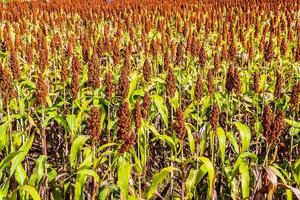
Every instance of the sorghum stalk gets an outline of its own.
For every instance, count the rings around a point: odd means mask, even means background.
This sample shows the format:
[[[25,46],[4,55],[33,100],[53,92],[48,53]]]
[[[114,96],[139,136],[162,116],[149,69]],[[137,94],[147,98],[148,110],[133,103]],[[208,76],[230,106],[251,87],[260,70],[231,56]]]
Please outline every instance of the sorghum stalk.
[[[294,125],[294,123],[296,119],[296,113],[298,112],[299,108],[299,101],[300,87],[300,83],[298,83],[294,85],[292,89],[291,100],[292,119],[293,120],[291,129],[290,130],[290,135],[291,139],[290,146],[290,156],[289,161],[290,159],[290,164],[292,164],[293,155],[293,151],[294,141],[292,133],[291,135]]]
[[[112,82],[112,76],[111,71],[110,71],[106,73],[105,77],[105,81],[104,81],[106,89],[106,98],[109,102],[111,100],[112,96],[112,91],[113,87]],[[107,123],[110,123],[111,119],[111,109],[110,102],[107,106]],[[107,128],[108,142],[113,142],[113,138],[111,136],[111,132]],[[109,166],[111,166],[112,162],[111,155],[109,155]],[[112,173],[110,170],[109,175],[110,179],[112,177]]]
[[[240,77],[239,72],[237,68],[235,68],[234,75],[234,85],[235,89],[234,87],[237,96],[238,98],[238,119],[240,122],[241,118],[240,120],[241,114],[240,115],[241,110],[240,108],[241,104],[240,99],[242,91],[242,87]]]
[[[141,127],[142,120],[142,116],[141,107],[139,101],[136,101],[135,106],[135,121],[137,137],[137,149],[138,159],[141,160],[140,147],[140,137],[139,130]],[[139,173],[138,178],[139,192],[139,196],[142,197],[142,192],[141,181],[141,177]]]
[[[94,53],[91,60],[89,61],[88,66],[88,81],[90,86],[95,89],[96,87],[97,89],[100,85],[100,81],[99,77],[100,71],[99,61],[96,53]]]
[[[215,156],[214,148],[215,144],[215,134],[218,126],[219,120],[219,109],[217,104],[215,102],[212,107],[210,121],[211,126],[212,130],[211,132],[210,130],[210,134],[211,150],[212,162],[214,162]]]

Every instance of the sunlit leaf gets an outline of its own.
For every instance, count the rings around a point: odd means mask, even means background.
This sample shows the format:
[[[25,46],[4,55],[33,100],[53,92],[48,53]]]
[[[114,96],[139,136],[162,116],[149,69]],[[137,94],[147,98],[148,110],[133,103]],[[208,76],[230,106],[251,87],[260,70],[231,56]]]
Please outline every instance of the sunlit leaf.
[[[169,173],[175,170],[179,170],[177,168],[171,167],[167,167],[163,169],[159,172],[160,173],[155,174],[147,193],[147,199],[151,199],[157,188],[160,183],[167,177]]]

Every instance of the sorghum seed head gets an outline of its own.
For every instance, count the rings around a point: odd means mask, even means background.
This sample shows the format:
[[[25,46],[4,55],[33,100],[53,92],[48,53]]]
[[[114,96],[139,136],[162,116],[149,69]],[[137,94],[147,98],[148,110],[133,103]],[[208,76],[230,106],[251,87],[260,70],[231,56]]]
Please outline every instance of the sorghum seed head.
[[[273,42],[271,37],[269,41],[267,44],[264,49],[264,57],[267,62],[271,61],[275,56],[273,45]]]
[[[219,109],[217,104],[215,102],[212,107],[210,121],[211,126],[214,131],[217,129],[219,122]]]
[[[38,74],[37,85],[37,92],[36,94],[38,102],[41,105],[46,105],[46,98],[48,94],[48,86],[45,81],[42,73],[41,72]]]
[[[214,92],[215,90],[214,80],[214,76],[213,69],[211,69],[208,71],[207,78],[207,82],[208,92],[211,96]]]
[[[119,82],[118,89],[118,93],[124,100],[127,97],[129,90],[130,85],[129,80],[129,72],[127,67],[124,67],[122,71],[121,76]]]
[[[148,59],[147,57],[144,63],[143,70],[143,75],[146,82],[149,82],[151,77],[151,67]]]
[[[151,100],[150,96],[148,92],[145,92],[143,99],[143,103],[142,108],[143,106],[142,112],[144,120],[145,119],[147,119],[150,111],[151,101]]]
[[[296,84],[292,87],[291,98],[291,104],[290,104],[293,111],[296,111],[298,107],[299,102],[300,86],[300,82]]]
[[[65,83],[68,77],[68,73],[69,73],[68,67],[65,60],[63,60],[62,63],[61,73],[61,77],[62,83]]]
[[[130,135],[131,117],[131,113],[129,108],[129,104],[126,100],[121,107],[119,109],[117,113],[118,119],[118,138],[122,141],[126,141],[127,137]]]
[[[202,96],[203,91],[202,80],[201,75],[198,75],[197,82],[196,81],[195,95],[195,99],[196,101],[200,101],[200,100]]]
[[[176,110],[175,117],[176,122],[174,127],[175,131],[180,139],[183,140],[185,136],[186,132],[185,125],[184,113],[181,108],[179,108]]]
[[[230,65],[227,72],[226,78],[226,82],[225,84],[227,92],[229,93],[233,91],[235,87],[235,82],[234,78],[235,74],[235,70],[233,66],[234,65]]]
[[[207,54],[204,47],[204,43],[202,43],[201,47],[200,45],[199,54],[199,64],[201,67],[205,67],[206,62],[207,58]]]
[[[281,74],[277,73],[276,83],[275,87],[274,96],[278,98],[281,98],[282,96],[283,81],[282,76]]]
[[[272,131],[271,138],[272,143],[274,143],[278,141],[285,128],[285,123],[284,118],[285,120],[285,113],[283,111],[279,111],[279,112],[276,116],[273,123],[272,127]]]
[[[260,75],[258,72],[255,72],[253,75],[253,89],[255,93],[259,93],[260,85],[259,87]]]
[[[263,134],[267,141],[270,141],[271,139],[271,131],[273,119],[273,113],[271,107],[268,105],[266,105],[264,109],[263,118]]]
[[[0,93],[2,93],[2,96],[4,104],[8,104],[11,99],[15,97],[16,97],[16,92],[13,85],[11,77],[9,73],[5,68],[4,70],[0,64]]]
[[[174,74],[172,69],[170,68],[169,67],[168,72],[166,79],[166,80],[167,96],[169,97],[173,97],[175,95],[176,89],[176,78]]]
[[[234,86],[236,93],[236,94],[240,94],[241,92],[241,86],[242,88],[241,83],[239,72],[237,68],[235,68],[234,75]]]
[[[136,101],[135,106],[135,124],[137,129],[141,127],[142,119],[141,105],[140,105],[139,101]]]
[[[10,66],[13,76],[14,80],[15,80],[19,79],[20,75],[20,70],[18,61],[17,56],[17,55],[16,51],[12,51],[12,53],[10,55]]]
[[[111,72],[107,72],[105,76],[105,82],[106,92],[106,96],[107,100],[110,100],[112,96],[113,91],[112,76]]]
[[[217,53],[215,54],[214,55],[214,68],[216,72],[218,71],[221,66],[220,61],[220,59],[218,53]]]
[[[234,38],[232,38],[228,51],[229,56],[232,61],[234,61],[237,57],[237,49]]]
[[[90,86],[92,86],[94,88],[98,88],[100,85],[100,76],[99,78],[100,72],[100,66],[98,58],[96,53],[94,53],[91,60],[89,61],[88,66],[88,79]]]
[[[98,108],[96,107],[94,107],[91,109],[90,116],[88,119],[87,128],[88,126],[88,131],[94,141],[97,141],[99,139],[100,133],[100,113]]]

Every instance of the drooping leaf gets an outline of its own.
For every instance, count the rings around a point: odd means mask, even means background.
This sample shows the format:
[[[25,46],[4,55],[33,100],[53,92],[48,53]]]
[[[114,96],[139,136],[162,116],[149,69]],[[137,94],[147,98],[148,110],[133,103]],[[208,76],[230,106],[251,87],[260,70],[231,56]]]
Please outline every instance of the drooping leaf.
[[[239,147],[238,142],[236,138],[233,133],[234,132],[228,132],[227,131],[226,136],[228,139],[230,143],[233,147],[234,151],[237,153],[239,153]]]
[[[0,198],[2,198],[2,199],[6,197],[7,197],[7,196],[9,189],[10,184],[10,180],[7,180],[5,184],[4,182],[3,185],[1,183],[0,188]]]
[[[108,195],[109,195],[111,191],[110,188],[106,187],[100,191],[99,196],[99,200],[104,200],[108,199]]]
[[[185,183],[185,186],[188,198],[191,198],[191,200],[193,196],[193,192],[196,188],[199,183],[204,177],[207,174],[208,170],[206,166],[205,165],[201,165],[201,167],[197,170],[192,169],[189,174]]]
[[[94,171],[90,169],[81,169],[83,170],[79,170],[77,173],[77,174],[86,175],[92,176],[97,183],[99,183],[100,179],[97,173]]]
[[[251,140],[251,135],[250,128],[245,124],[243,124],[239,122],[234,122],[234,124],[239,131],[240,137],[242,143],[242,147],[241,152],[244,152],[245,151],[249,148]]]
[[[73,142],[71,146],[70,155],[69,160],[72,167],[75,167],[76,163],[77,157],[82,148],[85,143],[89,138],[89,136],[87,135],[79,135]]]
[[[0,171],[2,171],[5,166],[15,157],[22,152],[16,151],[18,152],[14,152],[7,155],[0,163]]]
[[[150,186],[150,188],[148,190],[146,198],[149,199],[151,199],[157,188],[160,183],[167,177],[169,173],[175,170],[179,170],[177,168],[171,167],[167,167],[163,169],[159,172],[160,173],[155,174]]]
[[[165,104],[164,99],[164,98],[156,94],[157,95],[153,95],[152,98],[158,111],[161,115],[166,126],[168,127],[168,110]]]
[[[83,199],[84,190],[83,190],[85,182],[86,182],[86,176],[81,174],[77,174],[76,178],[75,187],[75,200],[79,200]]]
[[[121,191],[122,197],[127,200],[128,199],[129,181],[131,174],[131,170],[132,166],[124,157],[120,157],[119,160],[118,177],[118,185]]]
[[[212,163],[209,158],[203,157],[199,157],[198,159],[202,161],[207,171],[209,180],[209,186],[208,199],[211,199],[213,197],[214,181],[215,175],[215,171],[214,167]]]
[[[187,129],[187,133],[189,144],[190,150],[192,155],[194,154],[195,150],[195,140],[191,130],[191,128],[187,122],[185,125],[186,131]]]
[[[10,176],[12,176],[15,170],[25,158],[25,157],[28,153],[30,148],[31,148],[34,138],[34,134],[32,134],[32,136],[21,146],[19,150],[21,152],[18,155],[13,158],[12,163],[10,170]]]
[[[26,178],[27,180],[27,176],[26,172],[21,163],[17,166],[17,167],[14,174],[15,176],[15,178],[19,185],[22,185],[20,186],[24,185]]]
[[[241,175],[241,179],[242,195],[243,199],[247,199],[249,197],[250,191],[250,183],[249,168],[247,163],[246,162],[242,162],[239,166],[239,170]]]
[[[22,190],[23,190],[30,194],[30,195],[33,199],[34,200],[40,200],[40,197],[38,193],[34,187],[27,185],[23,185],[25,186],[22,186],[17,189]]]
[[[15,156],[12,160],[12,164],[10,168],[10,177],[12,176],[15,171],[15,170],[20,163],[21,165],[21,162],[25,159],[26,153],[24,152],[20,152],[19,154]]]
[[[174,141],[173,138],[165,134],[162,134],[158,133],[158,132],[155,127],[149,124],[145,125],[148,127],[146,128],[149,128],[154,135],[159,139],[165,141],[170,144],[170,145],[174,150],[175,146],[176,146]]]
[[[225,155],[226,143],[226,138],[225,131],[222,129],[224,128],[218,127],[216,131],[218,139],[219,146],[221,154],[221,159],[224,164],[225,159]]]
[[[41,155],[36,161],[36,165],[33,172],[30,177],[28,184],[31,186],[36,187],[40,182],[45,173],[45,165],[47,157],[45,155]]]
[[[236,174],[237,176],[237,171],[239,168],[240,164],[242,164],[245,160],[246,158],[250,158],[255,161],[257,160],[257,156],[253,153],[247,152],[243,152],[245,153],[240,154],[235,163],[231,172],[231,179],[235,178]]]

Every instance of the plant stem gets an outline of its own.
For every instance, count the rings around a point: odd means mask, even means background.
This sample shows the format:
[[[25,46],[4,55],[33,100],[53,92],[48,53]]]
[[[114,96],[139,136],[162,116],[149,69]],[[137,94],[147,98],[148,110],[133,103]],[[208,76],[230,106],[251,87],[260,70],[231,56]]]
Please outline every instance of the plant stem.
[[[172,170],[171,173],[171,184],[170,189],[172,197],[173,196],[173,192],[174,180],[174,174]],[[171,124],[172,124],[173,120],[173,111],[172,104],[171,106],[170,104],[171,110]],[[171,159],[172,159],[174,155],[173,149],[171,152]],[[175,166],[174,165],[173,161],[171,160],[171,167]],[[171,126],[171,131],[173,135],[173,129],[172,125]],[[169,100],[171,105],[171,100],[169,98]]]
[[[295,117],[295,112],[293,112],[292,121],[292,126],[290,130],[290,135],[291,139],[290,144],[290,159],[289,157],[290,166],[292,166],[293,154],[293,143],[294,143],[293,139],[293,135],[291,129],[292,131],[294,127]]]
[[[184,200],[185,195],[185,191],[184,180],[185,179],[184,172],[184,162],[183,164],[184,158],[183,150],[184,148],[184,142],[182,139],[181,144],[181,199]]]

